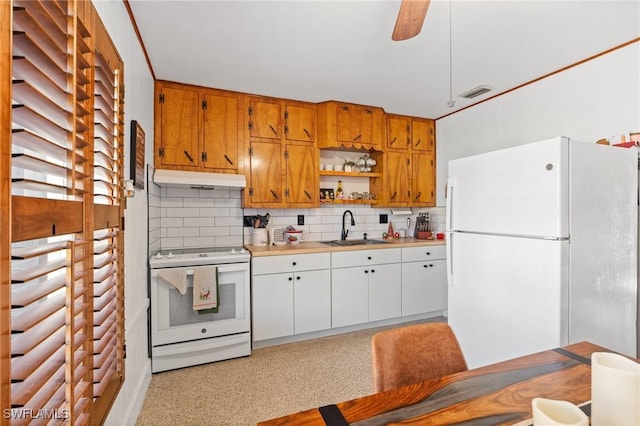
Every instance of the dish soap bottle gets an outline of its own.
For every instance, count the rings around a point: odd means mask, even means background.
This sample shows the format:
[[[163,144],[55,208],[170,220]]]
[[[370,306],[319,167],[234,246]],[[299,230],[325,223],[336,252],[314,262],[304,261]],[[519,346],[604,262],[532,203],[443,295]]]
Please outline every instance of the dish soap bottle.
[[[344,197],[344,195],[342,185],[342,181],[340,180],[338,180],[338,185],[336,191],[336,199],[343,199]]]

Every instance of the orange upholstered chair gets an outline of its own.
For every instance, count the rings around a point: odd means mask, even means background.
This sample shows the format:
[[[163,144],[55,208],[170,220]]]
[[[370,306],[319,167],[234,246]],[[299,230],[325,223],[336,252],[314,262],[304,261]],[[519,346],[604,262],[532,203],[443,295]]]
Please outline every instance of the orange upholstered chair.
[[[381,331],[372,337],[372,360],[374,389],[376,393],[423,381],[467,370],[468,368],[457,339],[449,325],[445,323],[425,323]]]

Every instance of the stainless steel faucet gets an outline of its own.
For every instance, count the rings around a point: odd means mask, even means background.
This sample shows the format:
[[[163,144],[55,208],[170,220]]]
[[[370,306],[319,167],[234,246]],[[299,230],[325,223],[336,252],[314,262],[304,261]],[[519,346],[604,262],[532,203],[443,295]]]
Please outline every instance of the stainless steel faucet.
[[[346,210],[343,214],[342,221],[342,229],[341,240],[346,240],[349,231],[346,229],[345,224],[345,220],[347,213],[351,216],[351,226],[355,226],[355,221],[353,215],[353,214],[350,210]]]

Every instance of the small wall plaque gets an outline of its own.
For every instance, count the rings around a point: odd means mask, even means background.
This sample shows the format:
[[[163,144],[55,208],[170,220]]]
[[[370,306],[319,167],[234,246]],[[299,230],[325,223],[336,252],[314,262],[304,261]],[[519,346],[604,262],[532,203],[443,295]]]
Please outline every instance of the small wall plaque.
[[[131,120],[131,153],[130,172],[135,188],[144,189],[145,152],[145,132],[136,120]]]

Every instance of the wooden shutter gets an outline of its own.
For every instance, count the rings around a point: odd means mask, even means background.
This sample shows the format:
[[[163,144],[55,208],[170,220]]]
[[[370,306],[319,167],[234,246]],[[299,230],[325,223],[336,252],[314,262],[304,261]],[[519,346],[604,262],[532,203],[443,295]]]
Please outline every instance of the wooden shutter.
[[[12,45],[11,22],[12,6],[10,1],[0,1],[0,100],[1,104],[0,109],[0,410],[10,407],[10,355],[11,346],[10,321],[11,317],[10,302],[11,279],[10,274],[10,254],[11,248],[10,227],[11,185],[10,180],[11,170],[11,110],[8,106],[11,98],[12,75],[11,60]],[[4,424],[2,419],[0,424]]]
[[[2,361],[0,396],[4,422],[15,424],[45,424],[52,420],[78,424],[99,423],[103,421],[123,379],[124,316],[123,311],[123,231],[121,227],[123,212],[123,106],[122,63],[90,3],[85,1],[13,0],[0,10],[2,23],[12,23],[12,38],[0,40],[7,45],[12,57],[2,65],[0,88],[10,76],[10,91],[0,91],[4,111],[11,101],[9,124],[2,114],[2,153],[11,150],[10,174],[3,162],[0,189],[10,188],[10,195],[0,191],[2,235],[10,235],[10,240],[0,239],[0,271],[3,285],[0,294],[0,357]],[[105,46],[106,53],[99,53],[98,45]]]
[[[123,215],[124,137],[124,104],[123,65],[102,23],[98,21],[96,25],[96,39],[94,71],[94,154],[93,169],[94,191],[94,251],[93,348],[95,415],[99,418],[104,418],[124,378],[124,232],[121,228]]]

